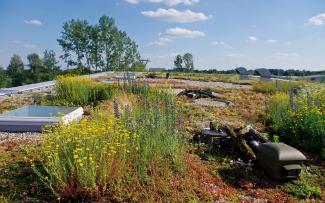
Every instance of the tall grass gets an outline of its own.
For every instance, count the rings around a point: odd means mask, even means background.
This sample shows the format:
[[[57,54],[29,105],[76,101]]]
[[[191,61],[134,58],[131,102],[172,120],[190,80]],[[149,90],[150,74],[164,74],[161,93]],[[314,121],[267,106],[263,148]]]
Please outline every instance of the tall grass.
[[[97,82],[90,78],[79,76],[60,76],[57,78],[57,82],[55,86],[56,98],[56,103],[60,103],[72,105],[84,105],[96,103],[97,101],[112,98],[114,93],[114,85],[101,84]]]
[[[137,161],[136,166],[142,180],[145,180],[148,173],[148,169],[149,165],[152,161],[167,160],[171,166],[177,166],[181,167],[181,160],[184,149],[184,144],[180,137],[177,125],[177,116],[175,100],[172,94],[157,91],[155,92],[150,92],[144,100],[140,102],[140,105],[136,107],[131,114],[127,111],[124,112],[124,118],[129,130],[140,136],[138,141],[139,150],[136,156]]]
[[[283,81],[278,81],[270,80],[272,81],[260,82],[262,81],[253,83],[253,90],[257,92],[274,94],[277,92],[288,92],[292,89],[296,91],[297,90],[301,88],[302,84],[302,82],[292,81],[293,82]]]

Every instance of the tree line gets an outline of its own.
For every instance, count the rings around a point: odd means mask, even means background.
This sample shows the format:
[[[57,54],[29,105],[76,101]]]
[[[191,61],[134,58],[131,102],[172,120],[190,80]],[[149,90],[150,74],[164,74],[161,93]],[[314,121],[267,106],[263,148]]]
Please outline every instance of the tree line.
[[[42,58],[36,53],[29,54],[27,57],[28,63],[28,68],[26,69],[21,57],[15,54],[11,57],[10,62],[6,70],[0,66],[0,87],[4,87],[17,86],[25,84],[35,83],[52,80],[61,72],[60,67],[56,58],[55,52],[52,50],[45,50],[44,54]]]
[[[191,53],[187,53],[183,55],[183,56],[179,54],[175,57],[174,62],[174,67],[172,71],[181,71],[198,73],[219,74],[237,74],[235,69],[226,70],[212,69],[208,69],[200,70],[194,69],[193,55]],[[268,69],[271,73],[272,75],[277,76],[277,75],[282,76],[300,76],[321,75],[325,75],[325,70],[321,71],[298,70],[292,69],[284,70],[282,69]],[[253,75],[255,75],[255,70],[251,69],[249,71],[248,69],[248,74]]]
[[[62,49],[63,53],[60,57],[67,65],[68,69],[62,69],[57,60],[54,50],[45,50],[44,55],[41,57],[35,53],[27,55],[28,64],[24,65],[22,59],[19,55],[15,54],[11,57],[10,63],[6,69],[0,67],[0,88],[4,87],[8,87],[53,80],[57,75],[69,73],[78,74],[83,74],[102,71],[127,70],[143,71],[146,65],[140,61],[140,55],[138,49],[138,45],[128,36],[126,32],[120,30],[116,25],[114,19],[107,16],[102,16],[97,24],[91,25],[85,20],[73,19],[65,23],[59,39],[57,40]]]
[[[325,75],[325,70],[323,71],[317,71],[301,70],[287,69],[289,70],[277,69],[268,69],[271,73],[272,75],[277,76],[301,76],[320,75]],[[211,69],[207,69],[209,70],[195,70],[192,72],[202,73],[221,74],[237,74],[235,69],[225,70]],[[252,70],[247,70],[249,75],[255,75],[255,70],[251,69]]]

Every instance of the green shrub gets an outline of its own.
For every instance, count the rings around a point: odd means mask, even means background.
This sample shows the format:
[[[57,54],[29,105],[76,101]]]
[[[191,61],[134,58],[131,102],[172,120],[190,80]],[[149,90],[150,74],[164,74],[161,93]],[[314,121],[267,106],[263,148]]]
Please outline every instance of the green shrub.
[[[325,132],[325,127],[324,123],[325,117],[325,108],[323,108],[324,103],[317,103],[321,98],[323,94],[322,93],[317,96],[313,97],[306,97],[302,95],[298,98],[299,97],[290,100],[290,96],[285,93],[278,93],[271,97],[270,103],[268,107],[267,114],[267,120],[269,124],[272,129],[279,137],[280,141],[283,141],[294,146],[315,152],[320,153],[323,146],[322,136]]]

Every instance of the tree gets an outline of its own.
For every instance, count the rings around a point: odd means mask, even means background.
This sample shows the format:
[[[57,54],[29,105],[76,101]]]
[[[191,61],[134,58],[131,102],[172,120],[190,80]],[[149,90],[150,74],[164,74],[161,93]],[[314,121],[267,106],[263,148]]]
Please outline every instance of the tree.
[[[123,58],[123,67],[129,67],[129,65],[133,64],[138,61],[140,60],[140,53],[138,51],[138,46],[131,38],[126,35],[124,37],[124,50],[125,52]]]
[[[182,63],[183,65],[183,60],[181,55],[177,55],[174,61],[175,69],[178,70],[183,70],[183,66]]]
[[[84,66],[84,62],[85,56],[87,59],[87,63],[89,69],[90,58],[90,54],[86,52],[86,51],[88,47],[89,39],[89,35],[88,37],[90,27],[88,26],[88,22],[84,20],[80,20],[78,19],[76,20],[74,19],[70,21],[63,24],[63,30],[61,33],[61,38],[57,40],[59,44],[62,48],[64,53],[61,57],[62,58],[67,62],[68,66],[76,66],[81,69],[84,69],[85,65]]]
[[[5,70],[3,69],[5,68],[0,67],[0,88],[7,87],[9,84],[9,79]]]
[[[42,81],[43,73],[45,72],[43,64],[41,59],[38,54],[34,53],[28,55],[27,58],[29,62],[30,71],[29,71],[31,82],[36,83],[40,82]]]
[[[60,65],[59,67],[58,62],[56,59],[56,55],[54,51],[55,50],[46,50],[45,49],[43,58],[42,60],[44,68],[44,72],[42,78],[42,80],[47,81],[52,80],[59,74],[60,70]]]
[[[94,25],[89,25],[87,21],[77,20],[72,20],[64,24],[60,39],[58,39],[59,44],[62,48],[64,53],[61,57],[67,62],[69,66],[77,65],[77,67],[82,68],[86,67],[86,71],[92,69],[97,70],[101,69],[102,71],[113,70],[128,67],[137,60],[139,60],[140,56],[136,43],[124,32],[118,29],[113,18],[106,16],[102,16],[99,20],[98,24]]]
[[[88,48],[89,48],[90,60],[91,67],[97,71],[100,69],[103,69],[104,63],[102,55],[103,53],[103,48],[101,45],[101,36],[100,29],[98,25],[96,25],[90,28],[90,42]]]
[[[113,32],[117,29],[115,25],[115,21],[114,19],[107,16],[102,16],[99,20],[99,24],[101,39],[101,47],[103,48],[104,56],[104,66],[105,66],[104,70],[107,71],[113,68],[111,66],[113,60],[112,59],[113,51],[114,47],[113,45],[114,41]]]
[[[9,65],[7,68],[7,72],[8,76],[11,78],[12,84],[10,85],[14,86],[18,86],[23,84],[24,80],[24,65],[22,61],[20,56],[16,55],[13,55],[11,58]]]
[[[194,70],[194,68],[193,55],[190,53],[186,53],[185,55],[184,53],[183,60],[184,64],[184,68],[188,71],[190,71]]]

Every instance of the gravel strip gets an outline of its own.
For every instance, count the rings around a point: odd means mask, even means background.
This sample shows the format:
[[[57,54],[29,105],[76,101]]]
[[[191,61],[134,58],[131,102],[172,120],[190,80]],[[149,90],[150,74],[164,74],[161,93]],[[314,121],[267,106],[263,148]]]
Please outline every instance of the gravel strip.
[[[219,101],[216,101],[212,99],[208,98],[202,98],[194,100],[194,103],[202,106],[208,106],[220,108],[224,108],[227,107],[227,103]]]
[[[208,82],[200,81],[186,80],[174,79],[175,81],[190,85],[190,86],[205,87],[217,87],[228,88],[232,88],[249,89],[253,87],[250,85],[242,85],[230,83],[222,82]]]
[[[42,139],[41,133],[26,132],[22,133],[16,133],[0,132],[0,144],[10,141],[37,141]]]
[[[226,82],[210,82],[190,80],[176,79],[147,79],[145,80],[152,84],[158,83],[162,84],[167,83],[171,83],[177,85],[184,85],[201,88],[233,88],[246,89],[250,89],[253,87],[250,85],[245,85],[237,84]]]

